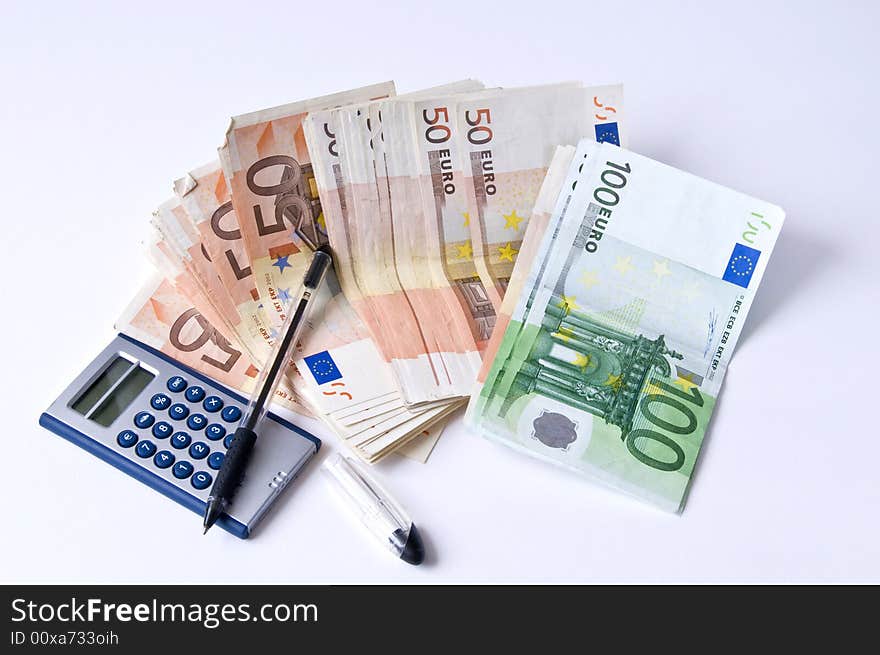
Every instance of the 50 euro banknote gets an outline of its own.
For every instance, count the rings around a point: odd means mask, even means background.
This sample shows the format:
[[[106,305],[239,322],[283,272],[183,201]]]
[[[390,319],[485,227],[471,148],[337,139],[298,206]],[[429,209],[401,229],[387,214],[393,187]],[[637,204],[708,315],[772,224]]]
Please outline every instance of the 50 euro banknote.
[[[411,143],[406,127],[398,122],[396,110],[406,101],[427,95],[460,93],[482,88],[482,84],[474,80],[461,81],[384,100],[311,113],[305,122],[305,133],[313,158],[315,177],[321,195],[328,235],[336,256],[344,291],[369,328],[385,359],[391,363],[400,386],[410,405],[441,402],[467,394],[479,361],[472,338],[458,307],[449,303],[445,280],[433,275],[421,215],[418,181],[405,167],[396,175],[394,165],[409,159]]]
[[[260,304],[260,300],[254,282],[253,272],[245,250],[237,217],[232,206],[231,195],[219,162],[215,160],[191,171],[174,182],[175,191],[197,234],[196,252],[191,256],[209,263],[227,294],[233,308],[229,321],[257,362],[264,362],[268,356],[272,341]]]
[[[247,396],[253,391],[258,371],[245,353],[212,324],[177,285],[160,273],[156,275],[145,284],[116,322],[116,329],[190,367]],[[289,410],[302,411],[296,400],[280,388],[272,400]]]
[[[186,297],[204,319],[226,339],[232,347],[241,352],[256,366],[263,366],[267,354],[261,354],[254,346],[264,345],[251,340],[252,334],[241,319],[228,291],[222,282],[212,261],[199,237],[198,231],[189,212],[183,205],[179,196],[175,196],[170,200],[162,204],[153,216],[152,223],[159,237],[151,243],[149,249],[153,263]],[[293,389],[288,380],[282,380],[279,386],[280,396],[289,401],[288,408],[306,415],[314,413]]]
[[[501,339],[493,344],[490,368],[478,384],[468,409],[467,420],[488,437],[576,471],[673,512],[682,509],[698,453],[732,353],[785,217],[781,208],[725,188],[615,146],[580,141],[533,261],[518,263],[528,270],[513,313]]]
[[[470,238],[464,244],[448,239],[448,253],[455,257],[470,254],[488,297],[497,312],[504,296],[535,201],[556,146],[575,143],[582,138],[626,146],[628,134],[622,85],[587,86],[566,83],[496,91],[475,95],[455,103],[453,124],[462,171],[459,184],[467,204],[465,209]],[[425,129],[426,140],[431,133]]]
[[[420,436],[436,440],[436,433],[429,432],[449,411],[422,412],[346,425],[334,421],[333,416],[345,408],[375,414],[372,406],[393,396],[399,398],[390,373],[369,340],[360,332],[359,323],[350,321],[352,313],[341,293],[332,293],[333,282],[316,302],[317,315],[313,317],[296,349],[293,374],[289,380],[300,395],[311,401],[310,405],[354,451],[368,461],[376,461],[400,446]],[[178,285],[159,273],[145,285],[116,323],[118,330],[247,396],[253,392],[259,370],[244,352],[215,328]],[[273,402],[293,411],[302,411],[284,385],[276,393]],[[323,327],[317,332],[314,328],[315,320]]]
[[[292,289],[301,278],[309,263],[312,251],[328,241],[319,196],[302,124],[309,112],[394,95],[394,84],[388,82],[233,117],[227,132],[225,144],[218,151],[224,175],[228,184],[244,247],[261,301],[266,323],[270,330],[278,330],[284,321]]]

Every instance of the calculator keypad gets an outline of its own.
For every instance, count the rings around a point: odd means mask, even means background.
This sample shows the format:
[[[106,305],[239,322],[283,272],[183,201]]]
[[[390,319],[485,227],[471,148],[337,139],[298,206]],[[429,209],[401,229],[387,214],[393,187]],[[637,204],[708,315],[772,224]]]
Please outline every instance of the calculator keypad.
[[[192,476],[191,482],[192,486],[198,490],[203,490],[210,486],[213,480],[212,476],[208,473],[203,471],[199,471]]]
[[[188,407],[181,403],[176,403],[169,408],[169,415],[172,419],[177,420],[181,420],[185,418],[189,415],[190,411]]]
[[[187,432],[179,431],[174,434],[171,439],[172,446],[178,449],[182,449],[187,448],[190,444],[192,440],[191,436]]]
[[[159,439],[163,439],[168,437],[172,434],[173,430],[173,426],[169,423],[165,421],[159,421],[153,425],[152,432],[153,436]]]
[[[205,427],[207,423],[207,419],[204,415],[196,413],[189,416],[187,420],[187,426],[192,430],[196,431],[201,429]]]
[[[186,400],[192,403],[198,403],[203,399],[205,395],[205,390],[201,387],[197,386],[193,386],[186,389],[185,396]]]
[[[194,459],[204,459],[210,453],[210,449],[205,443],[201,442],[194,442],[190,447],[188,452],[190,456]]]
[[[155,393],[149,399],[149,411],[138,411],[132,417],[132,429],[125,429],[118,433],[116,441],[120,447],[133,450],[138,457],[160,470],[168,470],[177,480],[188,480],[193,490],[202,491],[210,487],[214,477],[205,467],[211,471],[219,470],[234,436],[228,424],[238,421],[242,414],[241,408],[216,395],[208,395],[203,387],[190,384],[184,377],[175,375],[167,379],[164,385],[171,394],[181,394],[173,397],[166,393]],[[193,440],[191,433],[203,431],[207,441]],[[167,439],[165,449],[160,450],[155,442],[146,437],[162,440]],[[210,423],[207,415],[214,415],[215,422]]]
[[[174,376],[169,378],[166,385],[167,389],[172,392],[178,392],[182,391],[187,388],[188,383],[183,377],[179,376]]]
[[[149,412],[143,411],[137,413],[134,417],[134,425],[139,428],[145,429],[151,427],[155,420],[155,417]]]
[[[171,403],[171,399],[166,394],[158,393],[151,397],[150,403],[152,408],[158,411],[161,411],[169,407]]]
[[[128,448],[135,444],[138,440],[138,435],[131,430],[123,430],[118,434],[117,439],[117,443],[124,448]]]
[[[195,467],[188,461],[183,460],[177,462],[173,467],[172,472],[175,477],[179,479],[184,479],[191,475]]]

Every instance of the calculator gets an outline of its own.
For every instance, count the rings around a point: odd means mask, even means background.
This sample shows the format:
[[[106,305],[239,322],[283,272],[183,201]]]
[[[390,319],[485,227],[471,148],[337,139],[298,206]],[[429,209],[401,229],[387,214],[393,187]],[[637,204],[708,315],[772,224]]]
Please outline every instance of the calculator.
[[[248,399],[158,351],[124,334],[119,334],[74,380],[40,418],[41,425],[198,514],[203,515],[209,492]],[[283,490],[291,483],[322,444],[318,438],[270,412],[263,424],[244,479],[225,515],[216,524],[239,538],[246,539]]]

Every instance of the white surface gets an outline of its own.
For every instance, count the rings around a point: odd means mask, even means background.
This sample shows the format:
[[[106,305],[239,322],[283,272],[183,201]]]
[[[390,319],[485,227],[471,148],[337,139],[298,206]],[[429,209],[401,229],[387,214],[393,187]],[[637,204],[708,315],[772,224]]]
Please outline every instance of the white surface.
[[[875,3],[726,3],[722,6],[571,2],[568,6],[545,3],[403,3],[385,13],[364,3],[229,4],[149,3],[149,13],[114,4],[74,9],[83,3],[5,6],[0,33],[3,307],[3,537],[0,541],[0,582],[301,582],[880,581],[876,326],[878,314],[877,116],[878,12]],[[112,336],[112,323],[147,272],[139,247],[151,209],[167,197],[172,179],[213,156],[230,115],[393,77],[404,91],[470,76],[502,86],[571,79],[625,83],[632,149],[785,207],[788,218],[729,372],[704,447],[687,507],[681,518],[661,513],[468,434],[459,418],[452,423],[426,466],[397,458],[378,469],[422,528],[431,554],[431,563],[417,569],[393,560],[342,514],[313,466],[252,541],[242,542],[216,529],[202,538],[199,518],[36,425],[39,414]],[[338,446],[321,427],[327,454]]]

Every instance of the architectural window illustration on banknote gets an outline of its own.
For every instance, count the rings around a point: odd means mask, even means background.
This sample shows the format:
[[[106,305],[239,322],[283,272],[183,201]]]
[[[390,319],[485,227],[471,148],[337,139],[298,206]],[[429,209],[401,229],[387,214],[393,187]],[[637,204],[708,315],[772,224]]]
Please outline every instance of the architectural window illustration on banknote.
[[[562,297],[554,296],[546,309],[545,317],[531,351],[515,377],[509,393],[501,410],[502,416],[520,398],[533,392],[554,399],[568,406],[588,412],[619,428],[623,438],[630,432],[639,401],[653,374],[666,380],[671,374],[670,359],[682,359],[681,355],[666,347],[663,334],[653,340],[612,327],[581,312],[570,311]],[[535,430],[532,435],[547,446],[564,449],[574,440],[565,437],[569,432],[576,436],[574,421],[562,422],[543,412],[534,422]]]
[[[480,278],[476,276],[465,278],[456,278],[455,282],[458,295],[467,308],[472,320],[479,330],[479,340],[484,341],[490,338],[496,322],[496,314]]]

